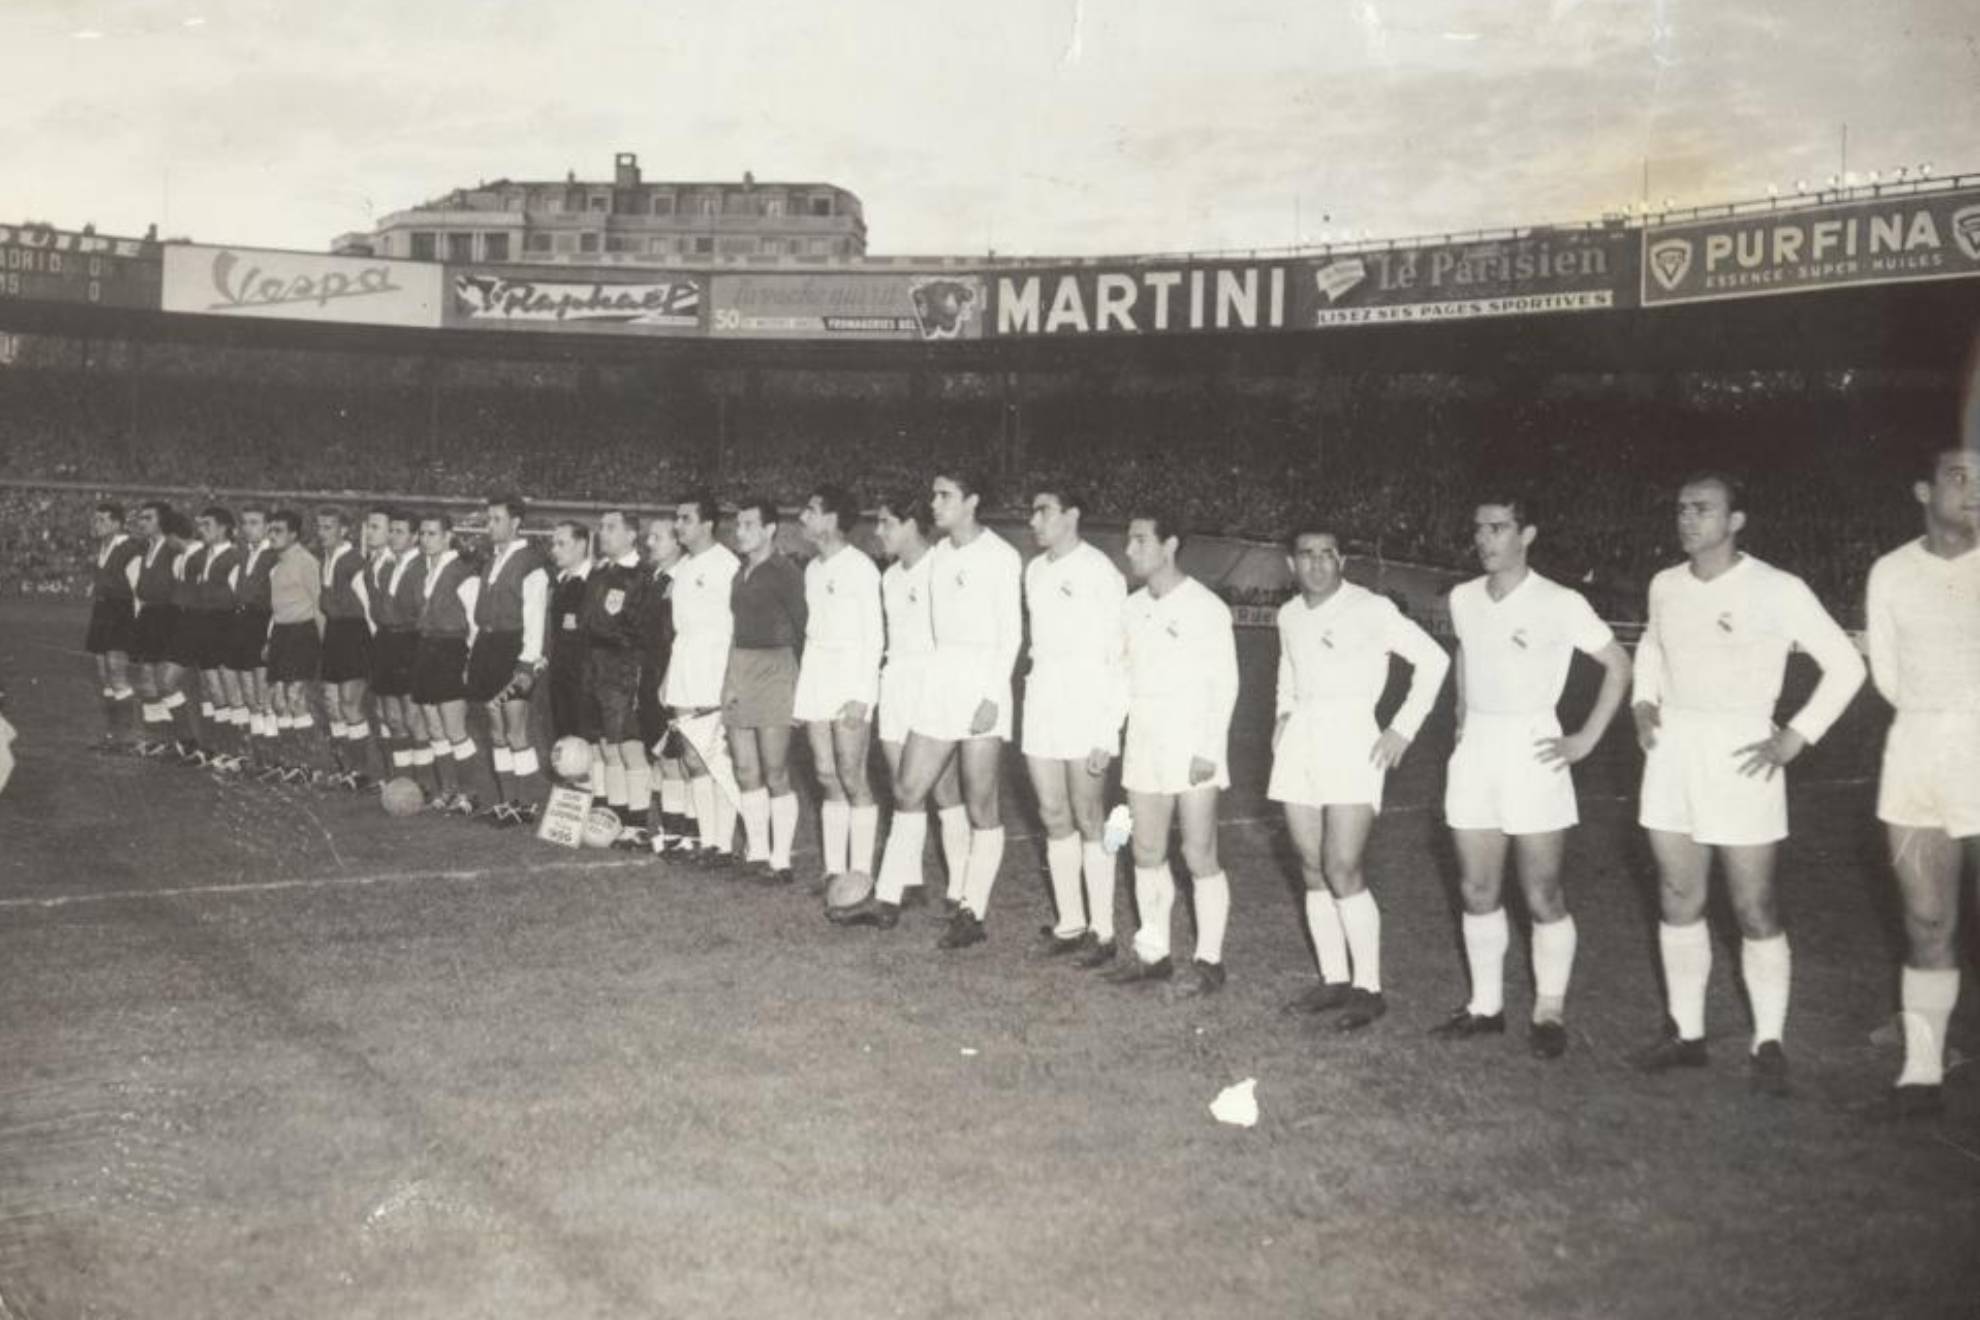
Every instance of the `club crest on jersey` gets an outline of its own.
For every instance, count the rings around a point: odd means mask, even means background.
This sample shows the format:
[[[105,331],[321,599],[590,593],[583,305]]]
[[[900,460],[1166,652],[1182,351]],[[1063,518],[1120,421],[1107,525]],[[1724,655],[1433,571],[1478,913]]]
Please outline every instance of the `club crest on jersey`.
[[[1071,582],[1063,580],[1058,585],[1058,591],[1061,596],[1071,600],[1074,597],[1075,593]]]
[[[1529,643],[1525,629],[1521,628],[1513,632],[1510,639],[1513,645],[1522,650],[1529,649]]]
[[[1715,622],[1720,631],[1729,635],[1735,631],[1733,618],[1730,611],[1720,613]]]
[[[1173,639],[1180,640],[1181,632],[1177,621],[1171,620],[1166,623],[1164,631]]]
[[[1330,650],[1336,649],[1331,629],[1324,631],[1320,639],[1322,646]]]
[[[608,615],[615,616],[622,611],[625,601],[626,594],[624,590],[619,588],[609,588],[603,599],[603,607]]]
[[[956,586],[963,587],[967,585],[967,578],[966,571],[959,569],[956,574],[955,579]]]

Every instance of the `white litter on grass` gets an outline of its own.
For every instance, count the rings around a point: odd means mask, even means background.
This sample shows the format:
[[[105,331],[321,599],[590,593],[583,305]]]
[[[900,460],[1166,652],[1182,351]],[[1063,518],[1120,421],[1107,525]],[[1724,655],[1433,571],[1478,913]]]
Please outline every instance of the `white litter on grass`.
[[[1247,1078],[1223,1090],[1209,1106],[1210,1112],[1219,1122],[1248,1128],[1256,1124],[1260,1115],[1255,1095],[1256,1078]]]
[[[960,1052],[963,1057],[976,1057],[980,1053],[978,1049],[970,1047],[962,1047]]]

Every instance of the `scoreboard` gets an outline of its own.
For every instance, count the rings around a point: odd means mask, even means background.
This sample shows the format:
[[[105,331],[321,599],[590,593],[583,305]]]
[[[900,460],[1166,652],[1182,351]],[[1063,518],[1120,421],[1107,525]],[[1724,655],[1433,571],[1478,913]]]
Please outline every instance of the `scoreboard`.
[[[161,300],[162,263],[158,244],[141,240],[59,230],[45,227],[0,225],[0,301],[32,301],[70,305],[82,304],[118,308],[158,310]]]

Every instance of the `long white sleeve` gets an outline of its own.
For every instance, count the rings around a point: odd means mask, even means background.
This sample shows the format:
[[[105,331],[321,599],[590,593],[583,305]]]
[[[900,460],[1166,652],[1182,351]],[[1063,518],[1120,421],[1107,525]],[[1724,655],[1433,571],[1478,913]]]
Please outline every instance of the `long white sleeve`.
[[[468,622],[470,646],[478,634],[479,630],[474,621],[481,583],[478,575],[469,575],[461,583],[457,590],[457,597],[462,602]]]
[[[1791,633],[1795,645],[1811,656],[1822,670],[1817,688],[1787,725],[1812,744],[1820,740],[1848,706],[1866,679],[1864,660],[1849,637],[1821,605],[1811,589],[1797,579],[1792,579],[1797,589],[1793,594]]]
[[[1631,704],[1661,705],[1663,695],[1664,658],[1659,637],[1659,609],[1654,591],[1650,598],[1648,620],[1640,637],[1633,660]]]
[[[983,699],[990,700],[1004,693],[1015,669],[1024,634],[1022,575],[1021,560],[1013,549],[1008,554],[1010,571],[997,573],[992,585],[992,606],[995,614],[997,635],[994,645],[993,667],[985,676]]]
[[[857,621],[860,633],[858,656],[859,672],[867,677],[871,685],[871,692],[865,703],[870,706],[878,703],[878,678],[886,646],[886,627],[879,571],[869,566],[868,571],[860,575],[860,586],[857,595]],[[864,553],[853,548],[851,552],[865,558]]]
[[[1880,559],[1871,569],[1866,590],[1866,637],[1871,675],[1879,692],[1894,708],[1903,708],[1898,645],[1898,626],[1894,611],[1888,559]]]
[[[1405,737],[1413,740],[1433,707],[1451,665],[1450,657],[1427,632],[1392,606],[1391,617],[1385,640],[1389,651],[1408,661],[1412,670],[1410,690],[1390,723],[1390,727]]]
[[[523,644],[518,664],[534,666],[542,660],[544,653],[544,626],[547,615],[549,587],[548,575],[540,566],[527,574],[521,586],[523,618]]]
[[[1206,615],[1215,614],[1218,626],[1204,629],[1201,660],[1205,677],[1202,724],[1197,742],[1199,756],[1221,765],[1227,755],[1229,728],[1239,693],[1239,672],[1234,632],[1228,609],[1205,589]]]

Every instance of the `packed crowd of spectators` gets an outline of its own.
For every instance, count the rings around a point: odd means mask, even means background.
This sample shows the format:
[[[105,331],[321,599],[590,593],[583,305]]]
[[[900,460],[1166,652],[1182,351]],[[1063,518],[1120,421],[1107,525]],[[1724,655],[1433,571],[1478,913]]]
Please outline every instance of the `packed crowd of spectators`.
[[[619,500],[652,505],[704,484],[726,499],[760,491],[794,504],[817,481],[850,481],[868,498],[924,483],[933,465],[955,462],[992,472],[1010,510],[1042,479],[1085,490],[1101,522],[1153,504],[1201,532],[1270,540],[1314,509],[1338,525],[1354,552],[1390,560],[1469,568],[1470,514],[1483,491],[1514,491],[1531,499],[1542,527],[1534,558],[1544,571],[1581,585],[1610,617],[1636,618],[1649,575],[1675,557],[1672,501],[1680,475],[1698,467],[1726,468],[1749,477],[1749,548],[1806,577],[1843,617],[1855,619],[1869,562],[1917,527],[1899,457],[1916,433],[1950,416],[1942,401],[1839,406],[1831,399],[1790,396],[1699,405],[1695,400],[1381,398],[1317,419],[1284,394],[1083,396],[1076,387],[1034,400],[1017,417],[991,392],[757,390],[723,395],[495,378],[436,389],[401,370],[318,381],[296,373],[0,370],[0,478],[138,487],[265,490],[472,499],[509,489],[539,500]],[[87,494],[0,489],[0,591],[60,590],[87,579]]]

